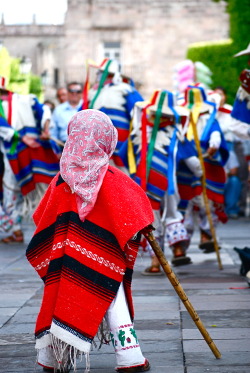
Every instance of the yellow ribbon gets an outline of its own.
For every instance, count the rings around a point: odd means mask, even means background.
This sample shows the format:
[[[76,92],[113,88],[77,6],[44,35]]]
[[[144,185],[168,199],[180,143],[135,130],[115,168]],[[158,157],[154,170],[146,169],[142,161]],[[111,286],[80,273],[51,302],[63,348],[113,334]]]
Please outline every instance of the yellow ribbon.
[[[133,145],[130,134],[131,134],[132,128],[133,127],[132,120],[130,122],[129,132],[128,143],[128,159],[129,173],[131,174],[135,174],[136,172],[136,164],[134,152],[133,147]]]
[[[196,88],[193,88],[192,90],[194,97],[194,103],[191,108],[190,122],[188,127],[187,136],[188,140],[190,140],[194,139],[194,135],[192,123],[191,122],[196,125],[198,121],[199,116],[201,107],[203,102],[201,98],[200,90]]]

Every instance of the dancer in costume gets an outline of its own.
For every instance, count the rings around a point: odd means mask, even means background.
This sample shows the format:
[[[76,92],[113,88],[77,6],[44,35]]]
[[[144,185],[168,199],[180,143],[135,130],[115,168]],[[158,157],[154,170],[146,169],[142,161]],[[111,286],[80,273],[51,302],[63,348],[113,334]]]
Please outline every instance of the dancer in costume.
[[[100,65],[95,67],[98,71],[97,76],[97,81],[91,88],[88,93],[89,108],[97,109],[107,114],[118,131],[118,139],[117,146],[112,159],[115,165],[125,172],[127,172],[119,156],[119,151],[122,145],[127,139],[129,135],[132,110],[136,102],[144,100],[136,89],[132,80],[121,75],[117,61],[114,60],[104,59]]]
[[[249,141],[250,135],[250,76],[250,69],[244,69],[241,73],[239,78],[241,83],[239,88],[237,92],[233,107],[232,113],[231,114],[233,119],[234,119],[231,125],[231,130],[239,137],[243,139],[248,139]],[[234,57],[238,57],[246,55],[249,57],[248,64],[250,67],[250,42],[248,46],[245,50],[238,52]]]
[[[197,130],[198,138],[203,153],[206,176],[206,191],[210,204],[210,208],[214,225],[220,221],[224,223],[228,220],[224,210],[224,190],[226,178],[224,166],[228,158],[228,152],[226,142],[218,122],[216,119],[217,107],[215,102],[209,101],[205,89],[200,86],[191,86],[186,89],[184,106],[190,109],[190,116]],[[180,208],[185,214],[184,224],[191,238],[195,228],[195,215],[198,215],[200,234],[200,242],[199,247],[207,253],[214,250],[214,244],[211,233],[208,219],[202,194],[202,187],[200,179],[193,176],[184,163],[180,163],[178,171],[178,182],[181,199]],[[190,140],[194,139],[193,127],[190,123],[187,135],[188,139]],[[220,101],[219,94],[213,99]],[[193,140],[193,146],[196,148],[197,143]]]
[[[235,142],[237,138],[230,129],[230,127],[232,120],[231,114],[232,106],[226,103],[226,90],[222,87],[217,87],[211,93],[213,96],[213,92],[218,93],[221,99],[219,105],[216,117],[226,140],[229,153],[229,158],[225,165],[225,169],[227,177],[225,188],[225,210],[229,218],[238,218],[239,212],[239,201],[242,187],[240,179],[238,175],[240,164],[234,149]]]
[[[128,142],[121,150],[120,154],[129,171],[131,176],[146,192],[151,202],[155,217],[154,224],[156,229],[155,235],[162,247],[166,240],[173,253],[172,264],[179,265],[189,264],[191,260],[185,253],[189,240],[188,234],[183,224],[183,216],[178,210],[179,195],[175,177],[176,165],[179,159],[184,159],[195,172],[197,176],[201,176],[201,170],[199,162],[193,150],[184,136],[189,114],[188,110],[176,106],[175,97],[171,92],[158,90],[154,92],[150,101],[136,104],[134,109],[133,124],[133,128]],[[152,252],[152,261],[151,266],[146,269],[143,274],[154,275],[161,274],[159,262]]]
[[[0,110],[1,108],[0,127],[1,147],[4,157],[4,173],[3,177],[4,191],[4,200],[3,204],[4,208],[11,217],[13,222],[12,234],[2,240],[6,243],[15,241],[19,242],[23,242],[23,234],[21,230],[21,222],[22,218],[25,213],[32,213],[43,195],[48,185],[59,169],[59,163],[58,158],[54,151],[56,147],[52,142],[48,141],[50,121],[50,111],[48,107],[39,103],[34,95],[21,95],[13,93],[5,89],[1,89],[1,93]]]
[[[236,136],[240,138],[243,142],[237,142],[236,146],[236,150],[240,164],[239,174],[242,188],[240,201],[239,203],[240,207],[239,216],[246,216],[247,195],[249,188],[249,180],[248,163],[246,159],[246,154],[245,149],[249,147],[247,145],[250,140],[250,70],[249,68],[242,71],[239,78],[240,82],[240,86],[237,92],[235,100],[233,105],[233,109],[231,115],[233,119],[231,125],[231,129]],[[236,54],[234,57],[248,56],[248,64],[250,67],[250,43],[246,49]]]
[[[234,101],[232,114],[233,121],[231,126],[231,130],[239,137],[244,140],[250,140],[250,69],[244,69],[240,75],[240,81],[241,83],[236,95],[235,101]],[[235,249],[238,253],[242,263],[241,266],[240,274],[246,277],[247,282],[250,283],[250,273],[249,269],[250,267],[249,248],[245,247],[244,249],[236,248]],[[248,64],[250,67],[250,42],[246,49],[239,52],[234,57],[248,56]]]
[[[60,162],[60,173],[54,178],[34,215],[36,230],[27,250],[27,258],[44,282],[43,300],[36,324],[36,348],[38,352],[38,363],[44,367],[44,371],[67,371],[66,366],[70,360],[75,368],[76,353],[87,355],[87,371],[89,371],[88,357],[93,340],[105,316],[109,328],[111,339],[114,345],[117,364],[116,370],[121,373],[141,372],[150,370],[148,361],[143,356],[133,325],[134,314],[131,292],[131,284],[133,269],[140,241],[140,230],[152,223],[153,213],[147,196],[139,186],[121,171],[108,164],[117,143],[117,131],[108,117],[99,111],[90,109],[81,111],[73,116],[68,126],[68,136]]]

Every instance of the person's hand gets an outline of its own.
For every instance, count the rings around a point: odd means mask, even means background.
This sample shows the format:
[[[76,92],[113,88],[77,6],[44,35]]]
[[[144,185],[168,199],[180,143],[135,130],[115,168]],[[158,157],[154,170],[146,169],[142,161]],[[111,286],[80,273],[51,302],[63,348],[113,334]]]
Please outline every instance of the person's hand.
[[[40,139],[45,140],[49,140],[50,139],[50,135],[48,130],[46,129],[45,131],[45,129],[41,132]]]
[[[21,139],[25,144],[26,145],[32,148],[37,148],[41,145],[36,141],[36,139],[30,136],[26,135],[24,135]]]
[[[206,153],[207,153],[210,158],[216,153],[218,149],[214,147],[209,147]]]

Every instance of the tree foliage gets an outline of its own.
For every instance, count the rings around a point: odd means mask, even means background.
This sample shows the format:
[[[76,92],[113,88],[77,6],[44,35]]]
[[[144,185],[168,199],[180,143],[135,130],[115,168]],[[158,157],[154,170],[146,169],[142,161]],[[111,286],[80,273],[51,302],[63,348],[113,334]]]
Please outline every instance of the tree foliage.
[[[6,84],[8,84],[8,82],[10,79],[10,74],[11,58],[6,48],[2,46],[1,48],[0,46],[0,76],[6,78]]]
[[[20,58],[10,57],[8,50],[4,47],[0,47],[0,76],[5,77],[6,81],[6,88],[13,92],[21,94],[25,94],[32,93],[36,95],[40,101],[43,97],[43,89],[41,79],[39,76],[30,73],[26,74],[22,74],[20,68],[20,62],[21,62]]]
[[[43,90],[41,78],[42,77],[32,74],[30,76],[29,88],[29,92],[35,94],[40,101],[43,101]]]
[[[213,73],[214,88],[219,85],[224,87],[226,89],[228,96],[228,102],[232,104],[239,84],[239,74],[247,66],[248,56],[243,56],[235,58],[232,56],[241,50],[245,49],[250,41],[250,13],[249,0],[227,0],[227,12],[229,12],[229,16],[230,28],[229,35],[232,39],[216,42],[196,43],[189,46],[187,53],[187,57],[193,61],[201,61],[209,67]],[[221,0],[212,0],[218,2]]]

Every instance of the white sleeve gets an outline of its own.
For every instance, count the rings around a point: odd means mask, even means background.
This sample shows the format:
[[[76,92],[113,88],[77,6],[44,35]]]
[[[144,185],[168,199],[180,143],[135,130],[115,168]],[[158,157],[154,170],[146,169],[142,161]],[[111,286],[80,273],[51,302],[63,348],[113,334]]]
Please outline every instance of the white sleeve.
[[[0,125],[0,137],[5,141],[9,141],[7,142],[11,141],[12,137],[13,137],[15,132],[13,128],[11,127],[7,128],[9,127],[1,127]]]
[[[198,157],[194,156],[191,156],[191,157],[184,159],[184,161],[187,166],[196,177],[201,177],[203,173],[201,165],[199,160]]]
[[[232,118],[232,120],[230,124],[230,130],[237,136],[242,139],[244,139],[249,140],[250,136],[250,125],[247,123],[241,121],[234,118]]]
[[[46,105],[43,105],[43,114],[41,122],[41,128],[43,129],[45,124],[47,120],[50,120],[51,122],[51,117],[52,117],[50,108]]]
[[[216,131],[212,132],[212,133],[210,137],[209,143],[209,147],[219,149],[221,142],[221,135],[219,131]]]

